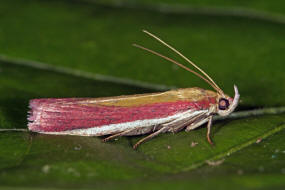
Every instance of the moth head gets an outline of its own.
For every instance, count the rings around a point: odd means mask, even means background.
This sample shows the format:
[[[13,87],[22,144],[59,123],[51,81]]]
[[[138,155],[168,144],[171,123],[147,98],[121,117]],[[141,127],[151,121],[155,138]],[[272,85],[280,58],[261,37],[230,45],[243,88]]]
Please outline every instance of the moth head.
[[[221,116],[226,116],[233,112],[236,107],[237,107],[240,95],[239,96],[238,90],[236,86],[234,86],[235,94],[235,95],[234,99],[231,98],[225,95],[221,88],[217,85],[211,77],[200,68],[181,53],[158,37],[151,33],[145,30],[142,31],[155,39],[172,50],[194,67],[201,72],[197,72],[176,61],[157,52],[139,45],[135,44],[133,44],[134,46],[149,52],[162,58],[173,63],[186,70],[194,74],[206,82],[219,94],[217,107],[215,111]]]
[[[217,112],[220,116],[226,116],[233,112],[237,106],[239,101],[240,96],[238,90],[236,86],[234,84],[234,88],[235,94],[234,98],[232,98],[228,96],[224,95],[219,97],[218,99]]]

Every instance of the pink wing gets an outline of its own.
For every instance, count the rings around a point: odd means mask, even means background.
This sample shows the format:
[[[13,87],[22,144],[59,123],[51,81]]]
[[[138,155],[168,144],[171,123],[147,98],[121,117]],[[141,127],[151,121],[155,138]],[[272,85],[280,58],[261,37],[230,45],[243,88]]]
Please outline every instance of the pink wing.
[[[30,101],[30,106],[31,110],[28,118],[29,122],[28,126],[30,131],[41,132],[59,132],[68,130],[89,128],[94,127],[98,127],[111,124],[115,124],[140,120],[162,118],[192,109],[195,110],[208,109],[211,104],[215,103],[215,98],[209,98],[206,100],[196,102],[182,101],[147,104],[133,107],[113,106],[108,106],[92,104],[88,105],[88,100],[93,100],[88,98],[72,98],[58,99],[51,98],[47,99],[34,99]],[[82,102],[86,102],[83,105]]]

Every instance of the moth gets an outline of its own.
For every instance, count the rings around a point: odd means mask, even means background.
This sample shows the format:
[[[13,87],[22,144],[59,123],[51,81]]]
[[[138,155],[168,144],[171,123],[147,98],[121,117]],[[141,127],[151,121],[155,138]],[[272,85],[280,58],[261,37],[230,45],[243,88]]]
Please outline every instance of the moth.
[[[191,88],[179,89],[163,92],[122,96],[102,98],[54,98],[36,99],[30,100],[30,110],[28,118],[28,130],[33,132],[56,135],[100,136],[110,135],[102,140],[105,142],[120,136],[128,136],[149,134],[137,142],[133,147],[135,149],[144,142],[162,133],[170,132],[175,133],[185,129],[185,131],[190,131],[206,123],[207,123],[207,140],[211,144],[210,132],[214,115],[226,116],[233,112],[237,106],[240,96],[237,87],[234,85],[235,96],[232,98],[225,94],[213,80],[201,69],[177,50],[153,34],[144,30],[144,32],[175,52],[198,70],[200,73],[188,68],[174,60],[159,53],[136,44],[133,45],[163,58],[187,70],[196,75],[208,83],[215,91],[207,90],[195,87]]]

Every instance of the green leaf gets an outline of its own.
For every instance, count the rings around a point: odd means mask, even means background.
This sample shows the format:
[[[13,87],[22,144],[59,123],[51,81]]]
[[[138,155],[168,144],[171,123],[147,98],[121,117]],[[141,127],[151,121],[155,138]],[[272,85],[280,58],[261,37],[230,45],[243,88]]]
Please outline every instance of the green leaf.
[[[153,92],[165,88],[154,84],[184,87],[195,86],[209,88],[204,82],[161,60],[131,47],[132,42],[139,43],[182,61],[173,53],[139,31],[143,28],[149,29],[188,55],[220,84],[226,92],[232,92],[232,84],[237,84],[241,92],[242,101],[238,109],[247,110],[253,108],[275,106],[284,106],[285,79],[283,74],[284,24],[266,20],[227,15],[221,16],[205,14],[160,12],[156,9],[150,9],[146,6],[121,7],[109,2],[89,3],[71,3],[67,1],[35,1],[3,0],[0,4],[0,52],[1,56],[0,67],[0,128],[27,128],[28,100],[35,98],[62,97],[100,97]],[[145,136],[121,137],[117,140],[106,143],[101,142],[102,137],[55,136],[21,132],[0,132],[0,188],[9,189],[64,189],[91,189],[95,188],[114,189],[209,189],[214,187],[222,189],[282,189],[285,185],[285,154],[284,137],[285,131],[284,114],[275,114],[236,119],[229,119],[215,122],[212,131],[212,136],[215,146],[208,145],[206,138],[206,130],[204,126],[188,133],[163,134],[144,144],[134,151],[131,146]]]
[[[232,12],[232,14],[243,15],[247,16],[247,14],[252,16],[257,15],[273,16],[274,15],[278,16],[282,18],[282,13],[284,16],[284,5],[285,5],[283,1],[277,1],[273,2],[264,0],[239,1],[229,0],[218,0],[214,1],[208,0],[178,0],[174,1],[170,0],[144,0],[136,1],[136,4],[129,0],[124,0],[120,1],[116,0],[76,0],[79,2],[90,2],[104,4],[109,4],[118,6],[122,5],[127,6],[127,5],[131,6],[135,6],[137,4],[141,6],[145,6],[149,5],[152,9],[155,5],[159,7],[163,10],[167,9],[168,6],[176,10],[184,10],[188,8],[194,12],[199,13],[200,11],[205,14],[210,13],[208,14],[220,12],[228,13]]]

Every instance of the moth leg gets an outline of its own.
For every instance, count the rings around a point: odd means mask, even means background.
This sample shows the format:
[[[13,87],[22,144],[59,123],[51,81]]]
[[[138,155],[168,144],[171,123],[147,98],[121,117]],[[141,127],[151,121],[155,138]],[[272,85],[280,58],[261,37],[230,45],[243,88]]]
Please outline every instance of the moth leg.
[[[133,149],[136,149],[139,145],[152,138],[160,134],[161,133],[167,132],[166,131],[170,128],[166,127],[162,127],[162,128],[155,132],[140,140],[133,146]]]
[[[201,120],[202,117],[204,119],[205,117],[205,113],[201,113],[203,114],[200,114],[189,120],[188,118],[183,119],[175,123],[173,127],[171,132],[175,133],[180,131],[184,129],[187,126],[191,125],[196,122]]]
[[[210,116],[209,119],[207,127],[207,139],[210,144],[213,145],[213,143],[210,137],[210,132],[212,124],[213,116]]]
[[[186,127],[185,131],[188,132],[191,130],[192,130],[200,126],[209,121],[209,117],[205,117],[207,118],[204,118],[200,120],[198,120],[194,122],[190,125]]]
[[[117,137],[125,135],[137,129],[131,129],[115,134],[103,139],[103,140],[101,141],[106,142]]]
[[[202,125],[207,122],[208,122],[207,127],[207,139],[210,144],[213,145],[213,143],[210,137],[210,133],[212,124],[213,116],[210,116],[208,117],[198,121],[197,122],[192,124],[188,126],[185,130],[187,132],[196,128]]]
[[[188,120],[189,121],[185,120],[181,120],[183,121],[180,121],[176,123],[175,124],[174,122],[175,126],[172,126],[169,130],[169,132],[176,133],[180,131],[184,128],[191,123],[191,119],[190,121]]]

